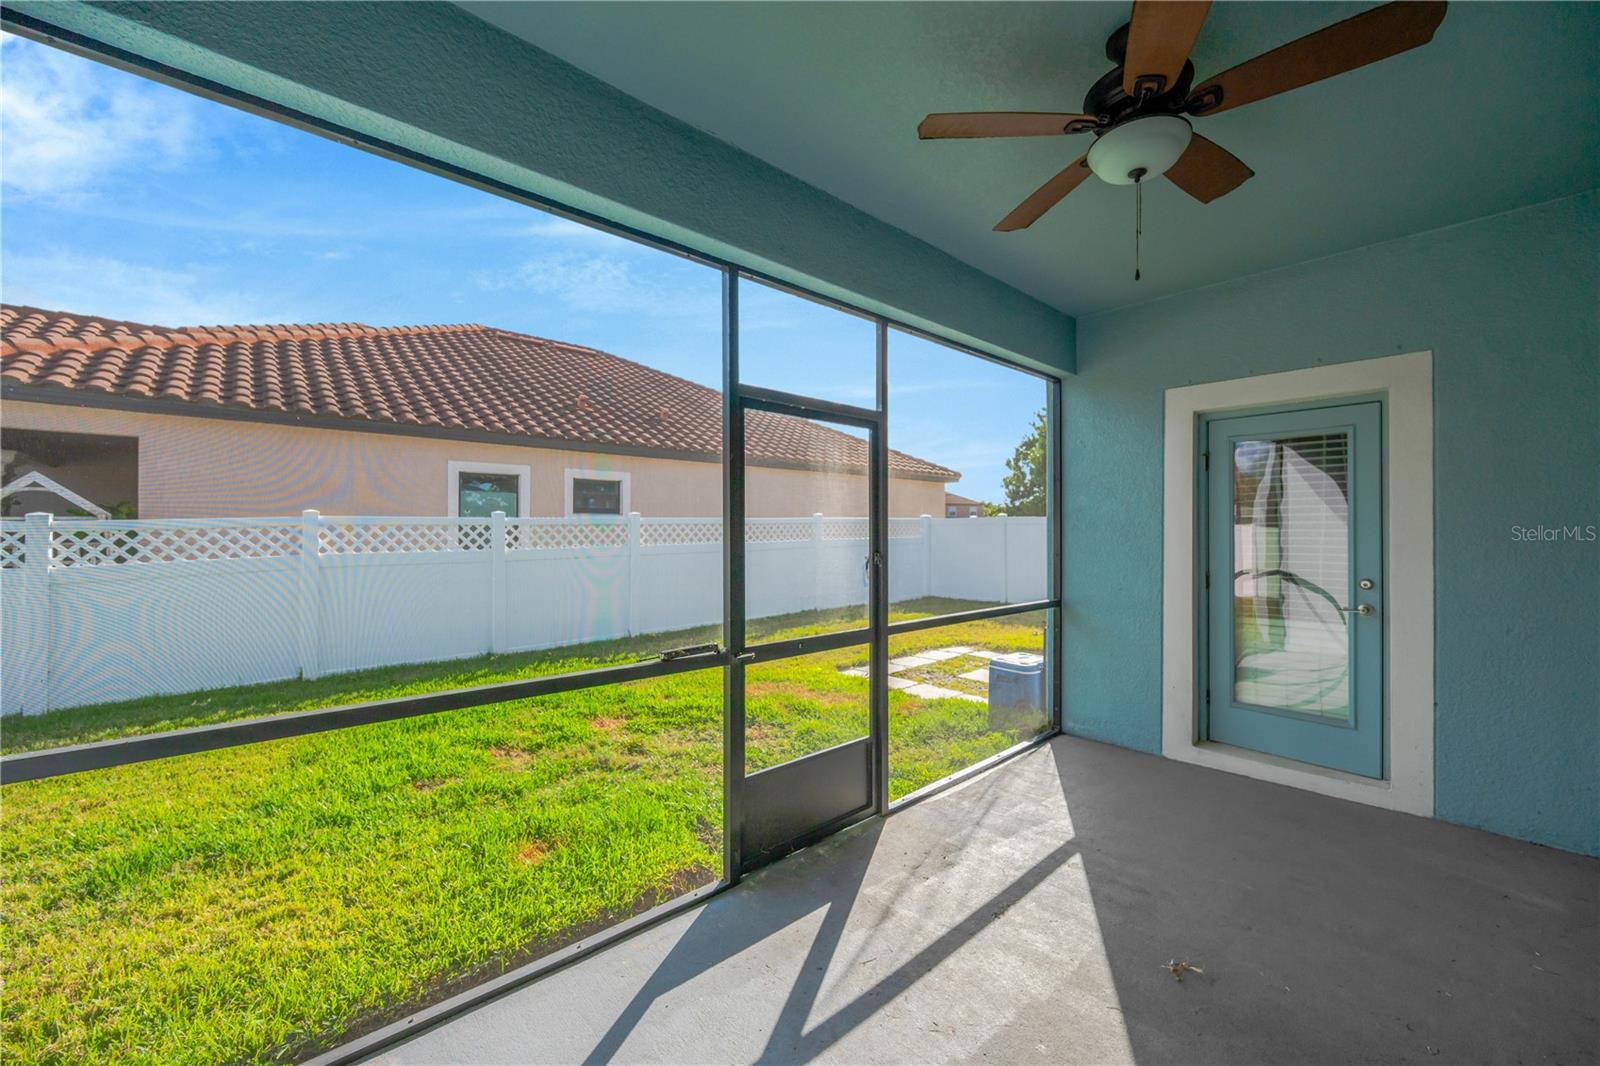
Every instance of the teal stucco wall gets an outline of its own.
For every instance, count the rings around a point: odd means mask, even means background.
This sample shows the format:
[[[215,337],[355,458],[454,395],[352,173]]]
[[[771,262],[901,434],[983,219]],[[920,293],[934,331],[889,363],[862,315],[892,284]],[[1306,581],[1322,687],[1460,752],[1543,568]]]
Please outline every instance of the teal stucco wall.
[[[1600,542],[1517,540],[1513,526],[1600,526],[1600,190],[1079,320],[1079,375],[1065,384],[1067,656],[1064,673],[1066,726],[1075,733],[1154,752],[1161,750],[1161,546],[1164,390],[1175,386],[1427,349],[1434,352],[1436,617],[1436,815],[1443,819],[1577,851],[1600,853]]]
[[[615,222],[814,290],[1050,373],[1072,370],[1074,319],[757,158],[656,110],[547,53],[444,3],[97,3],[12,1],[8,9],[57,29],[115,48]]]

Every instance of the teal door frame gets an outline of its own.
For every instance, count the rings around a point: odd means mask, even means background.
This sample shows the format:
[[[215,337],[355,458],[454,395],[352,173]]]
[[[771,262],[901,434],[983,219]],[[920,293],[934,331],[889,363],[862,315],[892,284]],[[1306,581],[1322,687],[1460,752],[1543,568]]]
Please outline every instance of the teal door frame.
[[[1376,779],[1386,776],[1384,654],[1384,425],[1381,399],[1360,399],[1331,404],[1290,406],[1262,412],[1217,414],[1206,418],[1201,427],[1201,469],[1197,471],[1201,495],[1199,593],[1200,737]],[[1286,573],[1301,594],[1328,601],[1326,610],[1337,610],[1347,630],[1348,714],[1340,716],[1307,713],[1240,702],[1233,683],[1236,662],[1234,609],[1233,446],[1236,441],[1348,432],[1349,567],[1345,588],[1325,589]],[[1372,588],[1357,587],[1364,578]]]

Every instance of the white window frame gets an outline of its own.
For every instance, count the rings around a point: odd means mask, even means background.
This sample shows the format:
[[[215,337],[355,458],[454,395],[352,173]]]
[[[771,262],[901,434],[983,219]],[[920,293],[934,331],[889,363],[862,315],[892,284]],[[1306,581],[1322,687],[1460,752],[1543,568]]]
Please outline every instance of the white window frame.
[[[1434,564],[1432,352],[1426,351],[1170,389],[1166,393],[1164,454],[1163,693],[1162,752],[1166,757],[1381,807],[1432,817],[1434,812]],[[1218,412],[1369,395],[1382,392],[1386,405],[1387,469],[1384,540],[1386,553],[1385,638],[1386,780],[1376,780],[1199,739],[1197,522],[1202,520],[1196,462],[1200,418]]]
[[[464,473],[512,474],[518,477],[518,509],[520,518],[530,517],[530,499],[531,469],[529,465],[449,460],[447,464],[447,513],[450,518],[459,517],[459,476]]]
[[[574,510],[574,484],[577,479],[615,481],[620,482],[619,517],[625,517],[632,512],[631,499],[631,473],[622,471],[586,469],[587,468],[567,468],[564,472],[564,516],[569,517],[576,517]]]

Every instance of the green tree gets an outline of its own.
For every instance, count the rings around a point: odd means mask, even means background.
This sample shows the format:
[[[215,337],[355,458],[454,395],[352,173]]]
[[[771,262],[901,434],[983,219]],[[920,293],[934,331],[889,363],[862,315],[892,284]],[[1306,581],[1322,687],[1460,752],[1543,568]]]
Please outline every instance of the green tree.
[[[1006,497],[1005,512],[1010,515],[1041,516],[1045,514],[1046,494],[1046,452],[1045,448],[1046,414],[1042,409],[1036,415],[1030,432],[1018,445],[1013,455],[1006,463],[1007,472],[1002,481]]]

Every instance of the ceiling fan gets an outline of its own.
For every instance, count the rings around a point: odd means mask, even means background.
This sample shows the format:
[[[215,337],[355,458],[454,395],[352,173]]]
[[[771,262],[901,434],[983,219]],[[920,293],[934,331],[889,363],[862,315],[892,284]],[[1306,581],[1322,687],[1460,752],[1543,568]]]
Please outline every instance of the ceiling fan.
[[[917,128],[921,139],[1045,136],[1092,133],[1096,139],[1088,151],[1046,182],[993,228],[999,232],[1027,228],[1093,174],[1114,185],[1136,184],[1163,173],[1187,194],[1206,204],[1238,187],[1255,173],[1231,153],[1193,130],[1190,119],[1214,115],[1385,59],[1430,42],[1446,11],[1445,1],[1387,3],[1255,57],[1192,87],[1195,72],[1189,56],[1210,7],[1209,0],[1134,0],[1131,19],[1108,38],[1105,53],[1116,66],[1089,88],[1081,113],[981,112],[929,114]]]

